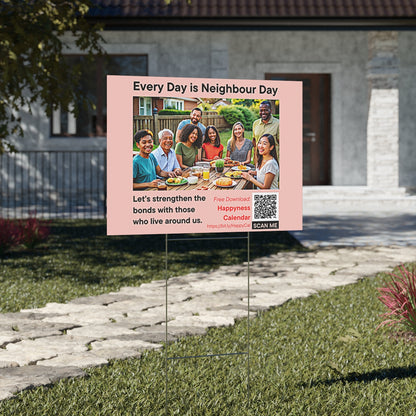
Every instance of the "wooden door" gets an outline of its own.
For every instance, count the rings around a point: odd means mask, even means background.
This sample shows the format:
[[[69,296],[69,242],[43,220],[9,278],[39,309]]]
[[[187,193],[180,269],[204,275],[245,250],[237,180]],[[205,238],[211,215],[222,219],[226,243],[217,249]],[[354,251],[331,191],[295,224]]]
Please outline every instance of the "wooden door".
[[[303,82],[303,185],[330,185],[330,74],[266,74],[266,79],[271,80],[291,80]]]

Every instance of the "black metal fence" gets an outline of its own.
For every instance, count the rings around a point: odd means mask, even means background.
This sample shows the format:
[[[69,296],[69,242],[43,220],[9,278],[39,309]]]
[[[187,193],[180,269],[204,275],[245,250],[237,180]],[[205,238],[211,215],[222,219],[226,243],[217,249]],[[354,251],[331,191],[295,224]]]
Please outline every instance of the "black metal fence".
[[[39,218],[105,218],[106,214],[106,151],[20,151],[22,152],[0,155],[0,217],[7,218],[26,218],[33,215]]]

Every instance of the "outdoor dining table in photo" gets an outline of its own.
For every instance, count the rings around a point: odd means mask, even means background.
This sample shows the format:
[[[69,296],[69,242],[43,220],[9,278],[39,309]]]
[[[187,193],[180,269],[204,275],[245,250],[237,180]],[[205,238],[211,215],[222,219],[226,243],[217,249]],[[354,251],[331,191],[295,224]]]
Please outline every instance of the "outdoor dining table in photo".
[[[197,190],[235,190],[252,189],[252,183],[245,179],[241,175],[241,170],[244,169],[240,166],[225,166],[222,172],[217,172],[214,166],[209,166],[209,179],[204,179],[203,167],[194,167],[186,169],[179,178],[161,179],[158,187],[149,187],[142,190],[149,191],[166,190],[170,191]],[[250,170],[246,166],[244,170]]]

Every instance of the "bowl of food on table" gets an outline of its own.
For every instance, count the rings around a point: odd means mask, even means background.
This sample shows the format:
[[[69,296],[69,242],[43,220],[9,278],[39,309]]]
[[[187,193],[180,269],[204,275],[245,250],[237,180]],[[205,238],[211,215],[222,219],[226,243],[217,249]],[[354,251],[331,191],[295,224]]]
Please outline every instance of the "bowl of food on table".
[[[214,181],[214,185],[219,187],[230,188],[236,185],[236,182],[230,178],[226,177],[222,177]]]
[[[191,184],[196,184],[198,182],[198,178],[199,177],[195,176],[192,175],[188,177],[188,183]]]

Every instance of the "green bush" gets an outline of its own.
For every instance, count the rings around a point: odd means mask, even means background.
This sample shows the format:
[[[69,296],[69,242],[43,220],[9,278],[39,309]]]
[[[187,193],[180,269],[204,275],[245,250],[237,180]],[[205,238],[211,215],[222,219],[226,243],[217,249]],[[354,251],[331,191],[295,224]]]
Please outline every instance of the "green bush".
[[[232,125],[238,121],[243,124],[245,130],[251,131],[253,122],[256,118],[255,114],[250,111],[247,107],[243,106],[236,106],[224,106],[220,108],[219,113],[224,117],[227,122]]]
[[[190,111],[186,111],[173,109],[163,109],[158,112],[158,115],[190,115]]]
[[[245,121],[243,123],[245,130],[250,130],[251,132],[252,128],[253,122],[258,118],[248,107],[244,106],[235,106],[243,113]]]
[[[234,106],[224,106],[220,108],[219,113],[219,114],[223,116],[227,122],[228,123],[232,125],[238,121],[242,122],[244,118],[243,114],[239,109]]]

